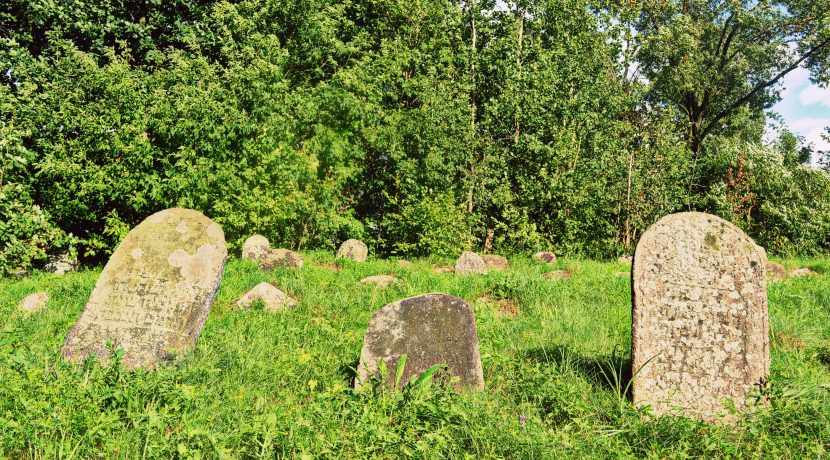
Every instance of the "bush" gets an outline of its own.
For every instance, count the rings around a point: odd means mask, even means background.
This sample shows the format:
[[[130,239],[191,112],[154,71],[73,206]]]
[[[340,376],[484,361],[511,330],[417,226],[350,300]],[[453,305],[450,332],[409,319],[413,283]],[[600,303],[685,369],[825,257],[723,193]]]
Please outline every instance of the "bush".
[[[421,256],[435,255],[440,256],[456,256],[465,250],[470,249],[475,241],[471,231],[471,217],[462,206],[455,203],[453,197],[448,194],[442,194],[435,197],[428,197],[421,200],[411,200],[402,206],[400,212],[388,215],[384,226],[394,254]]]
[[[53,223],[50,215],[35,204],[25,187],[18,184],[6,184],[0,188],[0,274],[7,275],[20,270],[28,270],[46,262],[49,251],[65,250],[74,253],[75,239],[64,232]]]
[[[774,254],[791,255],[795,254],[812,255],[826,252],[830,243],[830,176],[826,171],[814,169],[808,165],[788,160],[786,153],[776,148],[750,143],[724,141],[703,164],[704,175],[718,179],[711,181],[700,206],[704,209],[731,221],[743,229],[760,244]]]

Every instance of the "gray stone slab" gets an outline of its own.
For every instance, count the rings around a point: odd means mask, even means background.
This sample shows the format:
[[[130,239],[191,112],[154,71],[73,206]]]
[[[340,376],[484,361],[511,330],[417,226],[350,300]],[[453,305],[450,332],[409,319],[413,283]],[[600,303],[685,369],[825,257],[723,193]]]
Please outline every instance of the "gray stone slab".
[[[655,415],[679,414],[709,422],[721,419],[718,415],[727,414],[724,405],[733,404],[739,411],[750,408],[754,401],[753,396],[765,383],[769,373],[769,349],[765,257],[751,239],[737,227],[718,217],[702,213],[679,213],[664,217],[645,232],[637,245],[633,264],[632,363],[634,375],[632,388],[634,403],[639,406],[650,405]]]
[[[401,384],[417,377],[434,365],[443,363],[447,364],[451,375],[459,377],[458,387],[484,388],[484,381],[474,316],[471,307],[461,299],[446,294],[431,293],[401,300],[390,304],[379,310],[373,315],[366,333],[354,388],[359,389],[370,382],[370,376],[377,375],[379,363],[383,361],[389,371],[387,386],[392,387],[399,358],[405,354],[407,358]]]

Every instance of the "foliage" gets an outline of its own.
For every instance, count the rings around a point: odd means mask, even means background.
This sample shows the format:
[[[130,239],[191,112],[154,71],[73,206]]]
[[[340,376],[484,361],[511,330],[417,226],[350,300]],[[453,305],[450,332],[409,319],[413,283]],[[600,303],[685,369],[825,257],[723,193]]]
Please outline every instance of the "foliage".
[[[422,256],[453,256],[471,248],[474,237],[471,233],[471,219],[461,205],[456,205],[452,196],[446,194],[433,198],[427,198],[405,204],[401,208],[400,214],[388,214],[383,226],[388,234],[387,238],[394,246],[396,252],[403,254],[414,254]]]
[[[67,234],[53,224],[49,214],[34,204],[26,189],[19,185],[7,184],[0,187],[0,274],[5,275],[21,270],[28,270],[38,263],[44,263],[47,259],[49,250],[62,249],[72,251],[75,240],[72,236]]]
[[[21,213],[45,217],[47,226],[78,237],[72,245],[85,262],[101,263],[129,229],[154,212],[177,205],[198,209],[222,225],[232,249],[253,233],[265,234],[274,244],[294,248],[332,248],[349,237],[363,238],[379,255],[448,255],[483,246],[504,252],[547,250],[602,258],[631,251],[643,231],[663,215],[682,210],[712,210],[737,222],[750,215],[749,233],[776,251],[822,251],[828,246],[823,226],[828,214],[809,218],[816,224],[797,229],[807,209],[825,213],[821,199],[827,175],[796,167],[812,153],[797,136],[783,137],[771,149],[784,152],[784,164],[723,153],[738,148],[762,151],[765,111],[778,96],[780,76],[798,61],[823,82],[828,68],[826,1],[690,2],[543,0],[510,3],[413,0],[341,1],[326,0],[154,1],[25,2],[14,0],[0,7],[0,183],[25,191]],[[727,201],[738,196],[729,186],[738,170],[754,195],[764,192],[763,204],[734,213]],[[2,271],[38,263],[68,243],[58,236],[37,247],[38,257],[3,262]],[[797,185],[752,176],[750,169],[791,172]]]
[[[819,254],[827,251],[830,238],[830,177],[822,171],[794,161],[790,136],[784,135],[776,148],[768,148],[746,143],[723,140],[704,163],[704,176],[724,178],[711,185],[701,205],[712,212],[732,221],[754,236],[759,244],[778,254]]]

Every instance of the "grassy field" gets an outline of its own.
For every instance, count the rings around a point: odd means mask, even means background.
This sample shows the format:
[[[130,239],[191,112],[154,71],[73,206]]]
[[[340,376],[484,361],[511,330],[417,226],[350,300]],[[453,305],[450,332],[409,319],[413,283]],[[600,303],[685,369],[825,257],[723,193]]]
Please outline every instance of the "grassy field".
[[[196,346],[175,366],[155,372],[125,372],[118,366],[102,367],[89,360],[82,367],[62,362],[58,351],[67,332],[81,312],[101,270],[84,271],[60,277],[40,273],[23,280],[0,280],[0,458],[659,458],[822,458],[830,454],[830,275],[787,280],[769,285],[772,368],[771,407],[744,417],[738,427],[708,426],[678,417],[652,418],[634,408],[625,393],[629,372],[630,320],[630,281],[614,273],[630,268],[619,264],[580,260],[561,260],[557,267],[544,266],[524,257],[511,257],[512,270],[471,277],[432,273],[432,261],[417,261],[414,269],[399,269],[394,261],[337,262],[329,254],[307,253],[304,269],[263,272],[247,261],[230,261],[215,304]],[[487,390],[462,393],[446,388],[353,392],[351,385],[365,330],[373,312],[396,299],[429,292],[444,292],[467,300],[475,312]],[[299,300],[298,307],[277,313],[232,310],[233,300],[262,280],[271,282]],[[34,291],[46,291],[52,296],[45,310],[31,315],[15,313],[17,302]],[[402,281],[386,290],[357,284],[365,275],[396,273]],[[827,273],[830,260],[783,261],[790,267],[806,265]],[[545,279],[542,272],[556,268],[572,270],[570,279]]]

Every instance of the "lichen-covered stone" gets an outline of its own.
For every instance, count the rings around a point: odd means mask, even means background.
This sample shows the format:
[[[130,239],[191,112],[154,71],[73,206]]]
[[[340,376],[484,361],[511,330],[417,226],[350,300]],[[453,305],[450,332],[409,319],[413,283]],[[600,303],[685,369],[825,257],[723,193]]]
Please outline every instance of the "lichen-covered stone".
[[[18,305],[18,309],[25,312],[32,313],[40,310],[45,307],[49,299],[48,293],[44,292],[38,292],[29,295],[22,300]]]
[[[262,282],[244,294],[236,303],[237,308],[243,309],[251,307],[256,302],[262,302],[264,311],[275,311],[296,306],[298,302],[279,289],[272,285],[266,282]]]
[[[625,265],[631,265],[633,260],[633,257],[631,256],[623,256],[618,259],[618,263]]]
[[[443,265],[437,265],[433,267],[433,273],[440,274],[448,273],[452,273],[455,269],[451,266]]]
[[[342,243],[336,254],[336,258],[346,258],[354,260],[358,262],[363,262],[367,260],[368,254],[368,248],[364,242],[356,239],[349,239]]]
[[[478,274],[488,274],[487,266],[483,258],[474,252],[466,251],[457,259],[455,266],[455,272],[461,275]]]
[[[486,254],[481,256],[485,263],[486,267],[488,271],[494,271],[507,270],[510,268],[508,260],[504,257],[499,255]]]
[[[550,265],[555,265],[557,260],[556,255],[552,252],[538,252],[534,254],[533,258],[541,262],[546,263]]]
[[[637,245],[633,266],[632,356],[634,403],[639,406],[650,405],[655,415],[675,413],[675,408],[681,408],[681,414],[708,422],[717,420],[731,401],[738,410],[748,409],[752,402],[751,395],[765,384],[769,371],[769,351],[765,259],[752,240],[737,227],[718,217],[702,213],[679,213],[664,217],[645,232]]]
[[[375,275],[364,278],[360,280],[360,284],[373,284],[384,289],[390,285],[398,282],[398,278],[390,275]]]
[[[262,260],[265,255],[270,251],[270,245],[269,241],[265,236],[259,235],[253,235],[245,240],[242,247],[242,259],[250,259],[258,262]]]
[[[272,270],[278,267],[297,268],[303,268],[304,260],[301,254],[285,249],[270,249],[260,258],[260,268],[267,270]]]
[[[46,271],[59,275],[63,275],[70,272],[77,270],[79,265],[78,260],[67,252],[61,252],[50,257],[47,263],[44,267]]]
[[[438,293],[432,293],[405,299],[392,303],[377,311],[371,319],[362,348],[355,387],[359,389],[368,384],[372,375],[378,376],[379,362],[384,361],[389,372],[387,386],[392,387],[399,358],[405,354],[407,358],[400,385],[404,384],[412,378],[416,378],[435,364],[447,364],[450,374],[459,378],[458,386],[483,388],[484,381],[474,317],[471,307],[460,298]]]
[[[227,251],[224,234],[220,226],[197,211],[174,207],[149,216],[126,236],[106,264],[80,317],[68,334],[62,348],[63,358],[79,361],[91,354],[103,361],[108,358],[107,340],[112,341],[114,349],[124,349],[122,362],[126,368],[146,367],[153,369],[160,363],[178,357],[195,342],[209,313],[222,277]]]

